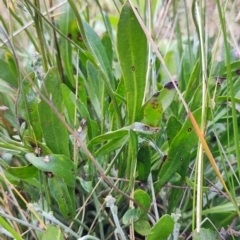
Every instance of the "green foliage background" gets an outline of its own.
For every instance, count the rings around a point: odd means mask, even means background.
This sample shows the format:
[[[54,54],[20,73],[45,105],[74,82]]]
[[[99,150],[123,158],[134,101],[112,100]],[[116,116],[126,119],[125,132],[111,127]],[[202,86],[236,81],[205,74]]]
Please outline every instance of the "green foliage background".
[[[235,9],[239,1],[226,2],[223,7],[219,1],[147,1],[53,1],[26,0],[14,3],[3,0],[1,4],[0,49],[0,204],[0,219],[2,239],[65,239],[154,239],[219,239],[231,239],[231,229],[237,236],[240,227],[238,220],[240,158],[238,126],[239,122],[240,86],[239,77],[240,67],[238,41],[232,30],[238,19]],[[189,115],[189,111],[193,115],[209,147],[216,165],[222,176],[220,180],[208,160]],[[212,22],[210,17],[211,9],[214,14],[216,25]],[[229,17],[230,12],[236,19],[235,23]]]

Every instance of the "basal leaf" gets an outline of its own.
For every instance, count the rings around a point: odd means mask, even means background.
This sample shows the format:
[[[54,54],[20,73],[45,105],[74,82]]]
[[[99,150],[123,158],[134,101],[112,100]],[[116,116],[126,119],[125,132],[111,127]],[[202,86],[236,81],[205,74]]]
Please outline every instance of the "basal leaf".
[[[57,202],[60,210],[64,217],[68,219],[72,219],[74,217],[75,213],[75,205],[74,198],[72,198],[72,196],[73,194],[70,193],[71,190],[73,192],[73,188],[69,188],[63,180],[62,178],[56,176],[52,176],[54,177],[48,178],[48,182],[50,190],[51,193]]]
[[[120,16],[117,32],[117,48],[121,67],[123,74],[126,92],[127,108],[127,113],[128,125],[136,121],[140,121],[142,117],[141,109],[144,93],[146,77],[147,65],[147,42],[146,37],[131,7],[127,1],[123,7]]]
[[[173,218],[169,215],[165,214],[167,215],[163,215],[158,221],[151,229],[149,234],[146,239],[147,240],[166,240],[171,233],[173,232],[174,226],[174,222]]]
[[[36,157],[33,153],[29,153],[25,155],[26,159],[33,165],[40,170],[46,172],[51,172],[52,174],[57,176],[63,179],[66,184],[71,187],[75,186],[77,171],[76,167],[72,161],[64,155],[60,155],[50,154],[43,157]]]
[[[171,145],[172,140],[173,140],[180,130],[182,126],[181,122],[173,115],[171,115],[168,120],[167,123],[167,133],[169,145]]]
[[[29,77],[33,82],[34,78],[34,75],[35,74],[31,73],[22,81],[18,100],[18,117],[23,119],[27,123],[26,127],[28,130],[28,136],[33,137],[37,140],[41,141],[42,139],[42,132],[41,125],[39,120],[38,103],[39,100],[34,90],[33,89],[31,82],[29,81]]]
[[[58,154],[63,154],[68,157],[70,156],[69,149],[69,141],[68,132],[66,128],[58,117],[51,108],[45,101],[41,100],[39,104],[39,115],[41,123],[44,138],[47,145],[53,153]],[[58,73],[56,68],[51,68],[48,72],[44,80],[44,84],[41,89],[42,94],[52,101],[52,103],[61,115],[63,112],[63,98],[61,90],[61,85]]]

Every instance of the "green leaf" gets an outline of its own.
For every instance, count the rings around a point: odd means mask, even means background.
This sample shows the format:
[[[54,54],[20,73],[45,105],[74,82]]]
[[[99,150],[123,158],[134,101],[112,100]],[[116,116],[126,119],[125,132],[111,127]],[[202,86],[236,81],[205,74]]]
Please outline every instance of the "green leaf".
[[[104,145],[96,151],[95,155],[98,156],[104,155],[110,153],[115,150],[119,148],[125,144],[127,139],[128,139],[128,136],[126,136],[119,138],[115,138],[109,141]]]
[[[111,70],[111,66],[107,55],[104,47],[101,41],[98,36],[90,26],[89,24],[82,20],[80,19],[79,23],[80,31],[84,42],[88,50],[93,56],[98,66],[100,67],[104,74],[107,77],[109,84],[110,82],[112,87],[113,85],[113,78]]]
[[[48,225],[47,228],[42,237],[42,240],[47,240],[51,239],[60,240],[64,240],[64,237],[62,232],[60,228],[54,225]]]
[[[168,108],[174,99],[176,92],[176,91],[171,81],[170,83],[165,84],[162,90],[156,93],[143,105],[142,110],[144,115],[143,122],[147,124],[148,125],[155,127],[159,125],[163,112]]]
[[[198,140],[198,138],[195,132],[191,122],[189,118],[187,118],[181,129],[172,142],[169,149],[168,156],[161,169],[160,170],[159,177],[159,181],[155,183],[155,189],[158,189],[169,180],[178,169],[182,166],[183,162],[189,159],[190,152],[195,145],[196,147]],[[194,112],[193,111],[193,115],[198,123],[200,122],[201,114],[202,109],[200,108]]]
[[[199,61],[197,61],[193,69],[189,79],[187,79],[187,83],[188,83],[184,94],[184,98],[187,103],[192,99],[193,95],[193,94],[198,86],[199,84],[198,78],[199,76],[200,65]]]
[[[125,137],[128,133],[128,130],[126,129],[119,129],[121,130],[114,131],[110,131],[105,134],[98,136],[94,138],[89,142],[88,147],[90,148],[95,145],[101,143],[103,141],[113,140],[114,139],[121,138]]]
[[[131,7],[127,1],[123,7],[120,16],[117,32],[117,47],[119,58],[120,63],[123,74],[126,92],[127,108],[127,117],[128,125],[136,121],[140,121],[142,117],[141,109],[144,93],[146,77],[147,65],[147,42],[146,37]]]
[[[128,225],[132,222],[130,221],[135,221],[139,219],[140,213],[139,209],[135,209],[136,208],[132,209],[128,209],[127,212],[126,211],[123,217],[123,224]]]
[[[69,144],[68,133],[66,128],[47,103],[42,100],[39,104],[39,115],[41,123],[44,138],[47,145],[53,153],[58,154],[63,154],[68,157],[70,156],[69,149]],[[61,115],[63,112],[63,98],[61,90],[61,85],[58,73],[56,68],[51,68],[48,72],[44,80],[44,84],[42,87],[41,91],[46,98],[51,99],[52,103],[56,108]]]
[[[12,167],[6,168],[6,171],[13,175],[13,176],[17,177],[21,179],[33,178],[38,173],[38,169],[35,166],[31,165],[27,165],[29,166],[19,167]]]
[[[148,210],[150,208],[151,204],[151,199],[149,195],[144,191],[141,189],[137,189],[139,190],[135,190],[134,195],[134,200],[137,202],[146,209]],[[144,212],[145,214],[145,211]]]
[[[105,114],[101,111],[103,107],[102,105],[101,105],[104,92],[104,86],[103,82],[99,77],[99,73],[97,70],[90,61],[87,61],[86,67],[87,69],[88,80],[85,85],[86,88],[92,105],[97,115],[99,120],[102,120],[102,116]],[[106,102],[103,102],[103,106],[104,104]]]
[[[73,74],[74,70],[74,66],[72,63],[72,45],[65,38],[61,38],[60,44],[59,45],[61,54],[61,58],[64,70],[67,76],[68,80],[74,88],[75,84],[75,80]],[[60,15],[59,26],[60,31],[66,36],[67,36],[71,39],[72,39],[75,32],[72,31],[71,25],[74,25],[74,15],[70,9],[68,4],[64,4],[62,7],[62,12],[64,12],[65,13]],[[77,27],[76,30],[77,32]]]
[[[168,120],[167,123],[167,130],[168,142],[170,146],[172,141],[173,140],[180,130],[182,126],[181,122],[173,115],[171,115]]]
[[[56,176],[52,176],[54,177],[48,178],[48,182],[50,190],[51,193],[57,202],[60,210],[64,217],[68,219],[72,219],[74,217],[75,213],[75,202],[73,196],[74,195],[69,192],[73,192],[73,188],[69,188],[63,180],[62,178]]]
[[[111,39],[108,33],[104,33],[102,39],[102,43],[104,47],[108,57],[109,62],[111,65],[113,58],[113,50],[112,50],[113,48]]]
[[[139,219],[138,221],[134,222],[134,230],[138,233],[143,236],[147,236],[150,232],[151,228],[150,224],[147,220]]]
[[[34,91],[30,82],[28,79],[31,78],[32,82],[34,79],[34,75],[35,74],[31,73],[22,81],[20,91],[18,102],[18,113],[19,117],[23,118],[27,123],[27,127],[30,137],[34,137],[37,140],[41,141],[42,139],[42,132],[41,125],[39,120],[38,103],[39,100],[36,95],[35,91]],[[33,129],[33,134],[32,132]]]
[[[10,67],[9,63],[8,63],[2,59],[0,57],[0,78],[4,80],[6,82],[17,88],[18,84],[18,81],[16,77],[13,73]]]
[[[144,182],[147,181],[149,175],[151,170],[151,158],[150,147],[148,142],[144,142],[138,151],[137,156],[137,167],[136,169],[138,174],[137,179]]]
[[[147,240],[166,240],[168,237],[172,232],[174,228],[174,221],[171,216],[166,214],[167,215],[163,215],[158,221],[151,229],[149,234],[146,239]]]
[[[0,223],[3,228],[7,231],[12,234],[13,237],[17,240],[23,240],[19,234],[14,230],[15,229],[10,226],[12,225],[8,225],[10,224],[1,216],[0,217]]]
[[[74,128],[75,109],[75,105],[70,97],[70,92],[71,92],[67,86],[65,84],[61,84],[61,88],[63,99],[64,104],[65,108],[65,114],[67,121],[72,128]]]
[[[6,94],[10,95],[14,95],[16,92],[17,91],[12,88],[14,87],[11,87],[11,85],[1,79],[0,80],[0,92]]]
[[[64,180],[68,186],[73,187],[75,186],[76,177],[77,175],[77,171],[76,167],[72,161],[64,155],[49,154],[44,157],[36,157],[33,153],[29,153],[25,155],[25,156],[28,161],[37,168],[45,172],[50,172]]]

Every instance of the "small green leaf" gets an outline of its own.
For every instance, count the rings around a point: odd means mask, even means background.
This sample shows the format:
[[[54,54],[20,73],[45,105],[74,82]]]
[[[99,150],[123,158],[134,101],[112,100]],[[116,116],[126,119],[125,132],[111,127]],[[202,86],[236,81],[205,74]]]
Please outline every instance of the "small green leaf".
[[[170,83],[165,84],[162,90],[156,93],[144,104],[142,108],[143,114],[144,115],[143,122],[147,124],[148,125],[155,127],[159,125],[163,112],[167,109],[172,102],[175,96],[176,92],[176,91],[171,81]]]
[[[68,186],[73,187],[75,186],[75,184],[77,172],[76,166],[74,164],[70,159],[63,155],[59,155],[51,154],[47,155],[44,157],[36,157],[33,153],[29,153],[25,155],[26,159],[37,168],[45,172],[50,172],[64,180]]]
[[[138,151],[137,156],[137,172],[138,174],[137,179],[141,181],[147,181],[148,177],[150,173],[151,167],[151,160],[150,147],[148,142],[144,142]]]
[[[51,239],[60,240],[64,240],[64,237],[62,232],[60,228],[54,225],[48,225],[47,228],[42,237],[42,240],[47,240]]]
[[[151,199],[149,195],[144,191],[141,189],[139,189],[135,191],[134,194],[134,200],[137,202],[147,210],[150,208],[151,204]]]
[[[18,113],[19,117],[23,118],[27,123],[28,134],[30,137],[34,137],[37,140],[41,141],[42,139],[42,132],[41,125],[39,120],[38,103],[39,99],[38,99],[34,90],[33,89],[32,85],[28,79],[31,78],[32,82],[34,79],[34,75],[35,74],[31,73],[22,81],[20,91],[18,102]]]
[[[75,213],[75,202],[73,196],[73,188],[69,188],[63,180],[62,178],[56,176],[52,176],[54,177],[48,178],[48,182],[50,190],[51,193],[57,202],[60,210],[64,217],[68,219],[72,219],[74,217]]]
[[[138,221],[134,222],[134,230],[138,233],[143,236],[147,236],[150,232],[151,228],[150,224],[147,220],[139,219]]]
[[[53,153],[58,154],[63,154],[68,157],[70,156],[69,147],[68,131],[61,121],[57,116],[49,105],[42,100],[39,104],[39,115],[41,123],[44,138],[47,145]],[[59,77],[58,72],[56,68],[51,68],[48,72],[44,80],[44,83],[41,90],[44,96],[48,98],[52,103],[61,115],[63,112],[63,98],[61,90],[61,83]]]
[[[147,240],[166,240],[171,233],[173,232],[174,226],[174,222],[173,218],[169,215],[165,214],[167,215],[163,215],[158,221],[151,229],[149,234],[146,239]]]
[[[144,93],[146,77],[147,65],[147,42],[146,37],[131,7],[127,0],[123,7],[120,16],[117,32],[117,48],[121,67],[123,74],[126,92],[127,108],[127,117],[128,125],[136,121],[140,121],[142,117],[141,109]]]
[[[139,219],[140,213],[139,209],[135,209],[136,208],[132,209],[128,209],[127,212],[126,211],[123,217],[123,224],[128,225],[132,222],[131,221],[135,222],[136,221]]]

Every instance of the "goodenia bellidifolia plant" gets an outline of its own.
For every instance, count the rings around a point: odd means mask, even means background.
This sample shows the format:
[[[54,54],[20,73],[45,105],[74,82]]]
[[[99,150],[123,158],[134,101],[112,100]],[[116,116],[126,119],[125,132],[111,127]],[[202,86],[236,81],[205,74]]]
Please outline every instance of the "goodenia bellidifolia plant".
[[[239,5],[238,1],[180,1],[136,0],[55,1],[23,0],[15,3],[4,0],[0,4],[0,45],[0,202],[0,229],[1,239],[145,239],[149,240],[206,239],[231,239],[240,234],[238,198],[240,169],[240,157],[239,140],[240,68],[238,40],[239,15],[236,10]]]

